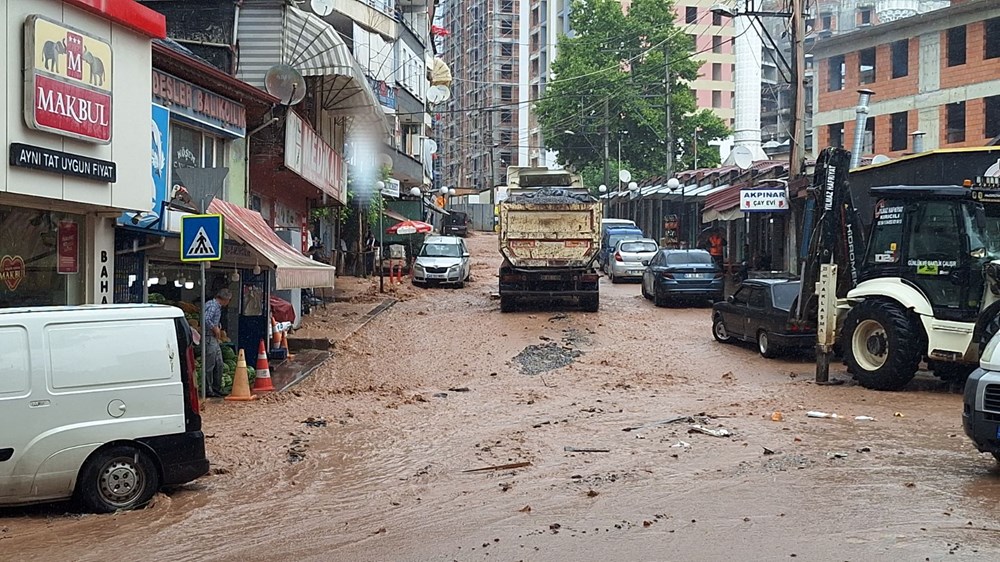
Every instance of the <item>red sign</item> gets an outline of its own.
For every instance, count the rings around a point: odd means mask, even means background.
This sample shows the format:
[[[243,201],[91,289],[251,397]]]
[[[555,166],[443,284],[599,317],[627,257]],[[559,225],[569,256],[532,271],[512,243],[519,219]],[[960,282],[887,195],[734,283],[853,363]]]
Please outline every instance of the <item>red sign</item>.
[[[67,133],[89,140],[108,143],[111,138],[111,96],[43,76],[38,74],[35,78],[35,90],[33,114],[35,123],[40,127]]]
[[[307,215],[303,214],[301,219],[300,230],[301,238],[300,242],[301,246],[301,250],[303,254],[307,254],[309,249],[309,245],[308,240],[309,236]]]
[[[78,223],[71,221],[65,220],[58,223],[58,245],[57,272],[60,274],[75,274],[79,272],[79,236]]]
[[[10,291],[15,291],[18,286],[25,276],[26,272],[25,262],[21,256],[15,256],[5,255],[0,261],[0,277]]]

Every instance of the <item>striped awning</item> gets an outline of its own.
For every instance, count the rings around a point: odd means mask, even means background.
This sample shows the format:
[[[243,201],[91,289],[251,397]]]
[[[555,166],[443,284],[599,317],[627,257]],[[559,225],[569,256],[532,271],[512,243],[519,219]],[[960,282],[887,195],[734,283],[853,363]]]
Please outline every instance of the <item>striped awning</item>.
[[[313,260],[301,254],[279,237],[264,220],[259,213],[215,198],[209,205],[208,212],[223,215],[225,236],[235,238],[250,246],[275,268],[275,288],[279,290],[302,288],[334,287],[336,268]]]
[[[316,76],[323,77],[319,99],[325,109],[334,113],[355,114],[367,113],[386,125],[384,113],[364,71],[337,30],[317,15],[300,10],[292,6],[285,6],[283,42],[283,61],[296,69],[304,76]]]

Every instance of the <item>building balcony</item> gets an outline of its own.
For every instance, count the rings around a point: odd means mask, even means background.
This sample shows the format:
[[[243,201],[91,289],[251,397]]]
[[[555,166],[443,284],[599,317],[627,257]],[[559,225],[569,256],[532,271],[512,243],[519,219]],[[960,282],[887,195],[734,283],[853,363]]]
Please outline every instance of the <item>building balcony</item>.
[[[392,170],[392,176],[408,187],[422,185],[424,176],[423,165],[418,159],[394,148],[390,150],[390,155],[393,163]]]

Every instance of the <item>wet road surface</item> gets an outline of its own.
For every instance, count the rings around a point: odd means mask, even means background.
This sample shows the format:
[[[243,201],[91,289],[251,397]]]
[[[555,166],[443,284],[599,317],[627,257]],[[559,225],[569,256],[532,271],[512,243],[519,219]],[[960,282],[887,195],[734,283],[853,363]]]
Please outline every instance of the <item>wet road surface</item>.
[[[1000,475],[992,458],[976,453],[961,431],[961,396],[923,374],[906,392],[877,394],[852,384],[839,365],[832,372],[843,386],[813,385],[813,365],[806,355],[764,360],[751,348],[718,344],[711,338],[709,307],[657,308],[640,296],[638,284],[602,285],[601,312],[588,315],[567,305],[501,314],[494,293],[498,262],[493,235],[470,237],[475,279],[463,290],[406,288],[396,292],[401,301],[338,347],[335,357],[294,390],[250,404],[210,403],[204,415],[213,475],[159,496],[146,510],[105,516],[75,514],[62,505],[0,510],[0,559],[7,560],[484,560],[954,560],[1000,558]],[[809,409],[838,413],[839,419],[807,419]],[[694,424],[729,436],[691,432]],[[857,415],[874,416],[877,421],[854,421]],[[502,465],[522,467],[467,472]]]

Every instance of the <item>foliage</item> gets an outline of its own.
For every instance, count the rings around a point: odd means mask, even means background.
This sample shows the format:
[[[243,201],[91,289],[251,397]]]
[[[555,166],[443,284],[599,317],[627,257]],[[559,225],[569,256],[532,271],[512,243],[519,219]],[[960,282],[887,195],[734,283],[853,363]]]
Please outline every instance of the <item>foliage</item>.
[[[391,176],[391,167],[383,166],[379,168],[377,178],[369,180],[354,169],[349,170],[348,187],[348,204],[342,211],[346,210],[347,214],[341,214],[344,221],[355,208],[368,226],[373,226],[377,224],[380,216],[385,207],[385,202],[383,197],[374,186],[375,181],[387,181]],[[362,185],[368,183],[372,185]]]
[[[665,124],[663,84],[667,49],[669,57],[672,122],[671,131],[675,152],[675,171],[690,169],[694,154],[690,143],[698,126],[698,167],[709,167],[719,164],[718,151],[707,144],[711,140],[728,136],[730,132],[723,121],[708,110],[696,111],[696,101],[687,83],[697,79],[700,62],[694,59],[692,42],[686,32],[674,24],[673,2],[669,0],[634,0],[625,16],[618,0],[574,0],[571,11],[572,37],[560,36],[558,44],[559,55],[552,65],[554,75],[537,107],[540,125],[549,149],[558,150],[561,163],[580,171],[588,180],[595,168],[600,169],[599,183],[604,183],[603,133],[605,104],[607,99],[609,142],[609,189],[617,189],[617,158],[619,140],[621,144],[621,166],[638,179],[666,174],[666,160],[663,140]]]

